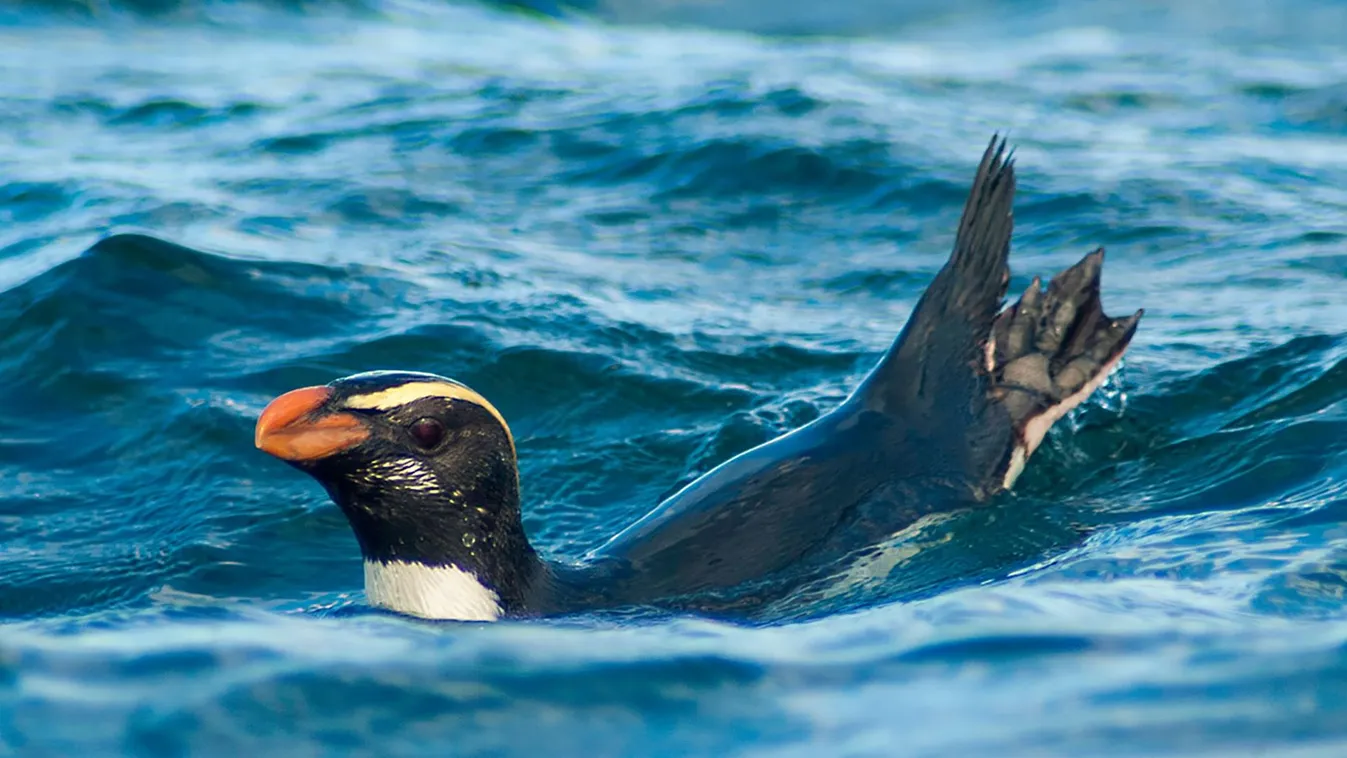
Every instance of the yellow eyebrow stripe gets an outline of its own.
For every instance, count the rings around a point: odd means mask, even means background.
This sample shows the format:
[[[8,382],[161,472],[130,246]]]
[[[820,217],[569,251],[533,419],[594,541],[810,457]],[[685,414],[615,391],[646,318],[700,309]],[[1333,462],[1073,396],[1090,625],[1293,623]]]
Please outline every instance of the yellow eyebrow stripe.
[[[441,382],[427,381],[408,383],[380,391],[348,397],[342,403],[344,407],[352,409],[379,410],[390,410],[425,397],[439,397],[470,402],[483,408],[492,414],[507,434],[513,453],[515,445],[513,434],[503,416],[485,397],[466,386]]]

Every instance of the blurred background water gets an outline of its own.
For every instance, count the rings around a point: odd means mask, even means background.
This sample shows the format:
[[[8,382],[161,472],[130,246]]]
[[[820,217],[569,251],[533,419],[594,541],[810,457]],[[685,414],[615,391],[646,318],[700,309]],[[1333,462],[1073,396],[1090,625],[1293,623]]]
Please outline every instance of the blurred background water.
[[[1347,6],[1330,0],[1194,2],[800,2],[660,0],[495,5],[346,1],[238,5],[197,0],[44,0],[0,7],[0,755],[469,755],[1342,756],[1347,749],[1347,30]],[[1053,433],[1015,492],[987,508],[919,523],[830,584],[805,590],[759,622],[739,625],[634,612],[486,626],[421,623],[365,608],[357,549],[343,518],[310,480],[252,449],[252,423],[276,393],[373,367],[431,370],[465,380],[499,405],[519,437],[527,528],[549,556],[578,556],[717,461],[810,419],[842,398],[888,344],[946,254],[977,156],[998,129],[1018,146],[1020,182],[1012,289],[1106,245],[1105,306],[1112,314],[1148,309],[1123,373]]]

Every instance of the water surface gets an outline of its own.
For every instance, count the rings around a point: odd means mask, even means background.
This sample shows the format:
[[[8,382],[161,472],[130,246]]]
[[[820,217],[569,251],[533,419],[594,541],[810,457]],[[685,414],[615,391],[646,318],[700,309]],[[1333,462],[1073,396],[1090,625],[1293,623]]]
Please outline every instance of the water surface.
[[[972,1],[903,7],[667,3],[508,8],[437,4],[231,6],[208,3],[7,6],[0,29],[0,542],[0,746],[13,755],[481,755],[1340,756],[1347,743],[1347,288],[1347,13],[1336,3],[1142,5],[1127,3],[989,5]],[[1012,289],[1106,245],[1105,309],[1148,309],[1122,373],[1051,435],[1015,491],[987,508],[922,522],[828,584],[807,589],[752,624],[629,612],[490,626],[421,623],[368,611],[357,550],[344,520],[312,481],[251,448],[254,418],[276,393],[365,369],[396,368],[445,372],[484,392],[507,416],[519,442],[527,529],[548,557],[576,557],[724,458],[816,417],[844,397],[890,342],[944,256],[978,156],[993,131],[1010,132],[1020,169]]]

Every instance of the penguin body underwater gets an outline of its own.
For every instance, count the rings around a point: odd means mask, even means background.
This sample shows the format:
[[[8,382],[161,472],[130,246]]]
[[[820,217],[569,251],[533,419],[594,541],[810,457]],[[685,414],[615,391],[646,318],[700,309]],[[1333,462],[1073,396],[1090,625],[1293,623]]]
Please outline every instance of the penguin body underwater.
[[[422,618],[487,621],[637,605],[698,608],[697,596],[780,578],[787,587],[800,566],[819,566],[880,543],[924,515],[975,506],[1010,488],[1051,426],[1100,387],[1128,347],[1143,311],[1118,320],[1104,315],[1100,299],[1101,248],[1055,276],[1045,288],[1037,277],[1016,303],[1001,310],[1008,283],[1015,174],[1004,141],[993,137],[981,160],[957,229],[952,254],[920,299],[891,348],[845,401],[810,423],[740,454],[693,481],[573,565],[545,560],[532,548],[523,527],[514,438],[504,417],[483,395],[451,379],[419,372],[368,372],[285,393],[267,406],[256,425],[256,446],[300,469],[321,483],[351,524],[364,558],[366,595],[371,605]]]

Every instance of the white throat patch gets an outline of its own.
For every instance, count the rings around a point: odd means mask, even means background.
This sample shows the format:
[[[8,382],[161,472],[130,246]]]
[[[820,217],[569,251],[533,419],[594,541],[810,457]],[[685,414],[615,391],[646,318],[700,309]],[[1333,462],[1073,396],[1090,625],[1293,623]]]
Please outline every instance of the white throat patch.
[[[454,566],[431,566],[419,563],[399,561],[384,562],[367,560],[364,564],[366,597],[370,604],[405,614],[428,619],[474,621],[495,621],[503,615],[498,594],[481,583],[474,574]]]

